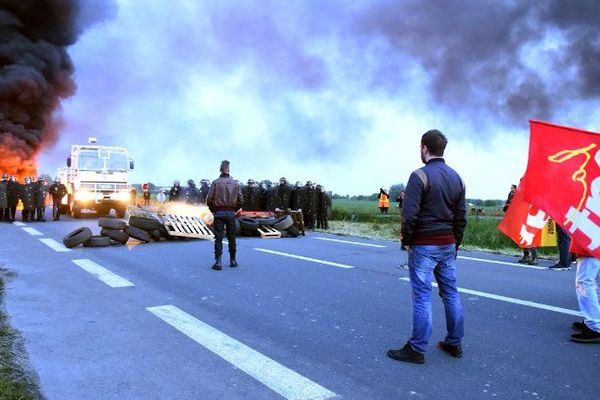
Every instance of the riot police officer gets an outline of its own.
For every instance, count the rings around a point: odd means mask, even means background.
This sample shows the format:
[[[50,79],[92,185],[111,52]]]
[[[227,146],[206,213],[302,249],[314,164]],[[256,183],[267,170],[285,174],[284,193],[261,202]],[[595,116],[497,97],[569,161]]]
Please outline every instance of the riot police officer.
[[[302,208],[305,226],[308,229],[315,229],[315,224],[317,209],[317,194],[312,182],[308,180],[304,188],[303,204]]]
[[[67,189],[65,185],[61,183],[59,178],[55,176],[54,182],[50,187],[48,191],[52,198],[53,202],[52,211],[53,221],[57,221],[60,220],[61,209],[61,205],[63,197],[67,194]]]
[[[210,185],[210,181],[207,179],[203,179],[200,181],[201,185],[199,190],[198,203],[206,204],[207,200],[208,193],[210,188],[209,183]]]
[[[276,190],[276,202],[275,207],[285,211],[291,206],[291,189],[287,182],[286,177],[281,177],[279,183],[279,185]]]
[[[0,222],[11,222],[10,220],[8,204],[8,175],[3,173],[0,183]]]
[[[45,215],[45,204],[46,198],[48,194],[48,187],[46,181],[41,175],[35,185],[34,196],[34,203],[35,211],[37,214],[36,221],[42,222],[46,222]]]
[[[183,190],[180,185],[180,181],[178,180],[174,180],[173,185],[170,190],[169,193],[169,201],[172,202],[176,202],[180,201],[183,193]]]
[[[7,187],[7,196],[8,204],[10,215],[10,221],[13,222],[15,221],[16,215],[17,206],[19,201],[21,190],[21,185],[17,181],[16,176],[12,176],[8,182]]]
[[[23,203],[22,218],[23,222],[28,222],[34,220],[35,212],[35,196],[36,184],[32,182],[30,177],[25,177],[25,183],[22,188],[21,198]]]
[[[294,187],[291,192],[291,208],[294,210],[298,210],[302,209],[302,199],[303,189],[301,181],[297,181]]]
[[[328,229],[328,214],[329,208],[331,204],[331,200],[325,189],[322,185],[316,185],[317,197],[317,228]]]
[[[187,186],[184,190],[184,194],[185,202],[188,204],[193,204],[197,202],[198,196],[198,190],[193,179],[189,179],[187,182]]]

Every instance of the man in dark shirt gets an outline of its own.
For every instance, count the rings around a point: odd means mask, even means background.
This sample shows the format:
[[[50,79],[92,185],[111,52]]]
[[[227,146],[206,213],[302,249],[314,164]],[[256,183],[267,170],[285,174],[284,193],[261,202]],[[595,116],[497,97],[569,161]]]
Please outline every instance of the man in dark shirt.
[[[236,212],[240,210],[242,206],[243,198],[241,188],[237,181],[231,178],[229,174],[230,170],[229,161],[225,160],[221,163],[219,178],[212,182],[207,197],[207,203],[214,216],[215,243],[214,247],[215,255],[215,262],[212,268],[217,271],[222,269],[221,259],[222,251],[222,243],[224,235],[224,229],[226,229],[228,241],[228,245],[230,257],[230,267],[237,267],[236,255],[235,224]]]
[[[412,172],[406,187],[402,210],[403,218],[401,233],[402,244],[409,250],[409,273],[412,290],[413,308],[413,332],[411,338],[401,350],[388,350],[388,356],[396,360],[420,364],[425,362],[424,354],[427,350],[432,324],[431,298],[432,292],[431,282],[434,275],[445,307],[447,333],[445,340],[439,343],[439,347],[451,355],[458,358],[462,356],[461,342],[464,334],[463,311],[458,293],[455,272],[455,262],[458,248],[461,244],[466,223],[465,186],[459,175],[444,162],[443,155],[448,140],[439,130],[430,130],[423,135],[421,141],[421,158],[425,166]]]

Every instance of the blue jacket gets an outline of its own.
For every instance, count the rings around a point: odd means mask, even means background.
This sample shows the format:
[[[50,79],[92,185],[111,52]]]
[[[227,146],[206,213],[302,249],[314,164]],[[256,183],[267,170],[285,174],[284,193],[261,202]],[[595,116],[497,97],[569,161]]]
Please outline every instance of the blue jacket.
[[[457,172],[447,166],[443,158],[433,158],[425,166],[415,171],[411,174],[405,190],[402,214],[403,218],[401,230],[403,245],[411,245],[414,240],[432,237],[449,236],[453,234],[457,248],[462,243],[466,221],[465,186]]]

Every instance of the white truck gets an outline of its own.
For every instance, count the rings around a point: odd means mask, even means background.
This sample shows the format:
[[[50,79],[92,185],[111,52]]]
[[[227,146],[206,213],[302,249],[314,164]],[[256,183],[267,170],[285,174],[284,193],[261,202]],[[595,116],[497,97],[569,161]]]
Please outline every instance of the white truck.
[[[74,218],[80,218],[82,209],[95,210],[100,216],[109,214],[111,209],[114,209],[118,218],[123,218],[130,202],[131,188],[129,181],[129,170],[134,168],[134,163],[129,157],[128,150],[121,147],[99,146],[95,138],[89,138],[89,145],[72,145],[70,155],[67,159],[67,166],[58,169],[58,175],[62,183],[67,187],[68,193],[63,200],[67,209]]]

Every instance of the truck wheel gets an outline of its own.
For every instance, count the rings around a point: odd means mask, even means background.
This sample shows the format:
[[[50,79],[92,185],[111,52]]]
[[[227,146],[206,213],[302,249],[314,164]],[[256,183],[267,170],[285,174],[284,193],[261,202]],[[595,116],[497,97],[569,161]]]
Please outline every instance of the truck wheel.
[[[129,225],[125,230],[125,231],[129,236],[147,243],[151,241],[151,239],[150,234],[146,231],[142,229],[140,229],[131,225]]]
[[[103,217],[99,219],[98,224],[101,227],[111,229],[119,230],[123,230],[126,228],[127,224],[123,221],[115,219]]]
[[[91,237],[86,241],[83,244],[84,247],[106,247],[110,246],[112,241],[110,237],[102,236],[98,236],[96,235]]]
[[[93,235],[90,229],[86,227],[82,227],[70,233],[63,238],[63,244],[68,248],[72,248],[89,240]]]
[[[74,203],[73,204],[71,207],[71,214],[74,219],[77,219],[81,217],[81,209],[76,205],[78,204]]]
[[[128,241],[129,237],[129,235],[123,231],[122,230],[112,229],[105,227],[104,226],[101,230],[100,234],[120,243],[124,244]]]

